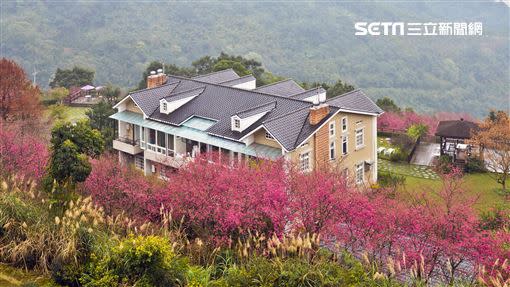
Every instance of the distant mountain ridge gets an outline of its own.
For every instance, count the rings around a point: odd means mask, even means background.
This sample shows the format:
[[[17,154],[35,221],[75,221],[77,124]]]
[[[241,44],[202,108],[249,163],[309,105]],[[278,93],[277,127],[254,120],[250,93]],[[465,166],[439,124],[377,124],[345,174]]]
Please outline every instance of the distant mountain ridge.
[[[201,2],[197,3],[91,2],[87,1],[65,2],[33,1],[33,2],[3,2],[1,22],[2,29],[1,54],[20,62],[29,74],[37,70],[37,82],[45,88],[57,67],[85,66],[96,70],[96,84],[111,83],[128,87],[136,86],[146,65],[153,60],[186,66],[203,55],[217,56],[220,51],[258,59],[273,73],[303,81],[334,81],[339,78],[361,88],[374,99],[387,95],[403,106],[410,106],[421,112],[448,111],[465,111],[481,117],[491,108],[508,109],[510,93],[509,56],[509,9],[504,3],[446,2],[378,3],[283,2],[241,3]],[[477,37],[405,36],[354,36],[354,23],[358,21],[449,22],[483,22],[484,35]]]

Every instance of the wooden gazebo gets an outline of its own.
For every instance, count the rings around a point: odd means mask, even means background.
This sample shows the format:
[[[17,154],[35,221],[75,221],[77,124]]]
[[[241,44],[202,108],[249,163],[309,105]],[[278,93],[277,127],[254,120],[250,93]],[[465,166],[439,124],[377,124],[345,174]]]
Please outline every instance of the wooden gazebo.
[[[466,140],[471,139],[472,133],[479,129],[479,127],[476,123],[465,120],[461,118],[460,120],[456,120],[440,121],[438,124],[435,135],[440,138],[440,151],[441,155],[451,155],[454,161],[465,161],[471,153],[471,145],[466,144]]]

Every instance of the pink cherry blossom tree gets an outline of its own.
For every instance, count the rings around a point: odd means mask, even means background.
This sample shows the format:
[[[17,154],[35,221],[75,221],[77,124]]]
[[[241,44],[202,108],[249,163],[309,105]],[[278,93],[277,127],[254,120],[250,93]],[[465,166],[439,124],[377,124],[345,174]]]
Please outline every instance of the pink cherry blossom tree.
[[[4,181],[7,185],[8,191],[15,187],[22,189],[30,188],[34,184],[39,183],[46,171],[46,166],[49,156],[48,150],[43,140],[35,136],[26,134],[19,130],[15,129],[8,129],[0,126],[0,180]]]

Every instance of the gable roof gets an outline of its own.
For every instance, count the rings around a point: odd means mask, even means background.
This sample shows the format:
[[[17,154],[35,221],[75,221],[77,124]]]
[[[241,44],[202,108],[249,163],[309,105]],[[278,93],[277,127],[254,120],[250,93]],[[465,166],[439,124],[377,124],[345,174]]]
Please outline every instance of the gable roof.
[[[326,101],[328,105],[337,107],[343,110],[372,114],[382,114],[384,111],[377,106],[374,102],[359,89],[354,90],[332,98]]]
[[[252,75],[248,75],[236,79],[228,80],[230,81],[221,82],[221,85],[232,86],[233,86],[249,82],[256,81],[256,78]]]
[[[234,70],[230,68],[230,69],[223,70],[203,75],[196,76],[191,79],[195,80],[210,83],[220,83],[235,80],[240,78],[240,77]]]
[[[439,136],[452,138],[467,139],[471,138],[471,133],[479,129],[479,127],[476,123],[468,121],[460,120],[456,120],[440,121],[438,124],[435,135]]]
[[[376,115],[382,111],[359,90],[336,97],[327,101],[330,106],[330,112],[318,125],[310,125],[308,118],[312,103],[300,99],[304,94],[311,95],[318,92],[316,88],[305,92],[301,87],[294,89],[295,82],[290,80],[280,82],[273,85],[264,86],[266,89],[247,90],[233,87],[219,83],[203,82],[204,78],[187,78],[179,76],[167,76],[167,84],[154,88],[142,90],[128,94],[144,113],[147,119],[175,126],[180,126],[189,119],[196,117],[210,120],[211,124],[204,132],[208,134],[236,141],[240,141],[263,126],[287,151],[293,150],[316,131],[323,123],[327,121],[337,112],[343,111]],[[266,113],[249,127],[240,132],[231,130],[231,114],[245,117],[264,112]],[[175,100],[192,96],[196,97],[168,114],[161,113],[158,107],[161,99]],[[292,95],[271,94],[263,91],[281,91],[285,87],[289,88],[286,92],[300,90]],[[275,85],[278,89],[267,88]]]
[[[300,93],[296,94],[290,96],[291,98],[303,100],[310,97],[315,96],[316,96],[319,94],[326,93],[326,90],[321,87],[316,88],[310,89]]]
[[[254,107],[238,112],[235,115],[242,119],[261,113],[265,112],[269,112],[276,107],[277,100],[270,102]]]
[[[200,95],[204,90],[205,88],[203,85],[202,87],[198,87],[190,90],[176,93],[173,93],[166,97],[164,99],[169,102],[187,98]]]
[[[256,91],[269,94],[281,96],[289,97],[296,94],[304,92],[305,90],[294,81],[291,79],[288,79],[281,81],[263,86],[260,87],[254,90]]]
[[[155,110],[159,108],[159,101],[164,98],[170,96],[171,92],[179,85],[178,81],[170,82],[166,81],[168,83],[161,86],[148,89],[145,89],[131,93],[128,97],[130,97],[141,110],[147,116],[151,115]]]

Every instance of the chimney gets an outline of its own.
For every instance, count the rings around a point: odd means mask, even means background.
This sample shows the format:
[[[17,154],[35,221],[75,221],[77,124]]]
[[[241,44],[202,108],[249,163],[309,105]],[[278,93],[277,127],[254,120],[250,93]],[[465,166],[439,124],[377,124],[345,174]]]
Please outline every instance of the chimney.
[[[150,74],[147,79],[147,88],[152,88],[160,86],[166,83],[167,78],[162,69],[158,69],[156,74],[156,71],[151,71]]]
[[[309,119],[309,123],[312,125],[316,125],[328,115],[330,111],[329,105],[328,105],[324,103],[321,104],[312,106],[310,109]]]

